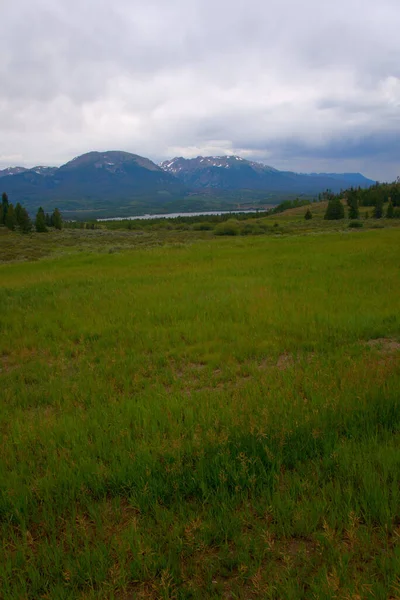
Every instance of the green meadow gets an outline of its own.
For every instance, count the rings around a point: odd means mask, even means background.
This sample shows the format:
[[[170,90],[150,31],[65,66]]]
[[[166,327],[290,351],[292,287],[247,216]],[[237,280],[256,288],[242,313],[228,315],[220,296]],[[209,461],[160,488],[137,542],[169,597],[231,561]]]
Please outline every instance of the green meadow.
[[[400,227],[334,231],[336,224],[292,223],[290,213],[268,220],[268,235],[215,236],[210,231],[151,233],[111,231],[76,231],[25,236],[1,232],[0,317],[0,598],[5,600],[245,599],[387,600],[400,598]]]

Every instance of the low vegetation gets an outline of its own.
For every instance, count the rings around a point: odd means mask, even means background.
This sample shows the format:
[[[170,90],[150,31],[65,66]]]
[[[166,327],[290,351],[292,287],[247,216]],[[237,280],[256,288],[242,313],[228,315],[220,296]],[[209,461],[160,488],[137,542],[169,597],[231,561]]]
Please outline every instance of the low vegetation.
[[[184,227],[145,224],[142,230],[115,229],[112,223],[95,224],[96,230],[75,228],[23,235],[0,226],[0,296],[3,309],[0,324],[0,424],[2,439],[0,451],[0,597],[7,599],[95,600],[240,598],[303,599],[396,599],[400,594],[400,402],[399,262],[394,259],[400,238],[399,220],[366,218],[361,206],[358,220],[325,221],[326,201],[269,216],[183,223]],[[214,235],[223,226],[236,234]],[[363,224],[362,231],[351,230],[355,221]]]

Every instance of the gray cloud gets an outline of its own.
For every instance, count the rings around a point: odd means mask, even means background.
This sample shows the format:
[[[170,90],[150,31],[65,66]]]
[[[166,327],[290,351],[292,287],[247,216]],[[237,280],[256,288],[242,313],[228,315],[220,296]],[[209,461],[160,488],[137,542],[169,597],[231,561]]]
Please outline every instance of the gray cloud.
[[[15,164],[59,164],[90,149],[125,149],[158,160],[178,154],[189,156],[205,153],[237,153],[283,168],[298,170],[360,170],[373,178],[392,179],[399,173],[400,105],[400,9],[397,0],[338,0],[328,5],[316,0],[246,0],[169,0],[146,0],[116,0],[112,3],[101,0],[19,0],[6,4],[0,0],[0,20],[2,24],[2,51],[0,55],[0,167]]]

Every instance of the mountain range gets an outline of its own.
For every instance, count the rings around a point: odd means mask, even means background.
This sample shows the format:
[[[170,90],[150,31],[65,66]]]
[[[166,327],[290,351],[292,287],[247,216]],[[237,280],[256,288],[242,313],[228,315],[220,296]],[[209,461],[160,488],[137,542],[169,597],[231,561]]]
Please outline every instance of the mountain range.
[[[68,216],[94,217],[107,216],[125,216],[147,212],[167,212],[177,210],[196,210],[216,208],[232,209],[253,203],[259,207],[278,203],[284,195],[315,195],[328,188],[335,192],[352,186],[370,187],[374,182],[357,173],[331,174],[302,174],[286,171],[281,171],[260,163],[249,161],[237,156],[201,157],[190,159],[178,157],[158,165],[146,158],[126,152],[116,151],[90,152],[75,158],[60,167],[39,166],[29,169],[22,167],[11,167],[0,171],[0,192],[5,191],[13,203],[20,202],[32,213],[41,205],[48,211],[56,206]]]
[[[237,156],[228,156],[206,157],[200,157],[189,159],[178,157],[170,161],[164,161],[160,166],[166,171],[178,178],[188,186],[195,189],[204,189],[210,188],[228,190],[246,189],[263,190],[270,192],[289,192],[313,194],[318,193],[328,188],[336,192],[351,186],[370,187],[374,182],[357,173],[331,174],[300,174],[288,171],[280,171],[264,164],[246,160]]]

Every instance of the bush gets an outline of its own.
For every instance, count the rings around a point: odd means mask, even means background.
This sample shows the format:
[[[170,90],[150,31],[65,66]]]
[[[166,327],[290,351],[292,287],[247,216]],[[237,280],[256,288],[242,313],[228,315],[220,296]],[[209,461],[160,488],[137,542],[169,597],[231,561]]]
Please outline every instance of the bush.
[[[208,231],[213,229],[214,227],[212,223],[208,222],[202,222],[198,223],[195,223],[193,226],[193,230],[198,231]]]
[[[226,236],[234,236],[239,235],[239,228],[237,222],[232,220],[228,220],[228,221],[219,224],[215,227],[214,232],[215,235]]]
[[[352,222],[351,220],[348,226],[350,228],[361,228],[363,227],[363,223],[362,222],[357,220],[353,220]]]
[[[259,225],[255,223],[246,223],[242,228],[240,232],[241,235],[261,235],[265,233],[265,229],[263,228]]]

